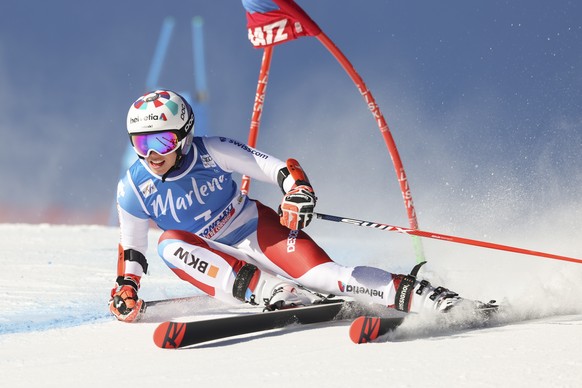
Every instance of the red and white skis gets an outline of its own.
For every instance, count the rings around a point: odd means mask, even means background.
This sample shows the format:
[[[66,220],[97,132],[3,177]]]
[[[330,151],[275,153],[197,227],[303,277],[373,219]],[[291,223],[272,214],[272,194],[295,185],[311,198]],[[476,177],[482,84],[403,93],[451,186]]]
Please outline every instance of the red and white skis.
[[[254,313],[214,319],[184,322],[164,322],[158,325],[154,333],[154,343],[161,348],[179,348],[209,341],[285,327],[292,324],[298,324],[302,325],[340,320],[353,319],[363,315],[385,316],[390,313],[390,309],[374,306],[362,305],[356,302],[337,300],[305,307],[300,307],[269,312]]]
[[[156,345],[161,348],[180,348],[194,345],[214,340],[218,340],[240,335],[255,333],[280,328],[294,324],[303,325],[343,320],[352,320],[349,331],[350,339],[355,343],[359,344],[372,342],[403,324],[409,315],[395,316],[394,310],[379,306],[363,305],[353,301],[333,300],[326,303],[269,312],[255,313],[212,319],[184,322],[162,322],[155,330],[153,338]],[[485,304],[480,308],[475,310],[470,317],[460,317],[456,325],[462,328],[477,327],[485,327],[499,307],[492,304]],[[455,320],[448,320],[444,318],[453,318],[444,313],[441,317],[450,323],[451,328],[455,328]]]

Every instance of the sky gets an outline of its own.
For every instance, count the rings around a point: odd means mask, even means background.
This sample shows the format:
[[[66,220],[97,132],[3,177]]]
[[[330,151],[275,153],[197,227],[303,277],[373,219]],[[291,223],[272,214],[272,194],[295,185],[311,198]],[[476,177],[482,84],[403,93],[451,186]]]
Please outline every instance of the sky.
[[[298,2],[349,58],[374,95],[389,124],[407,172],[420,220],[448,227],[472,210],[477,214],[472,218],[487,219],[494,209],[505,209],[506,222],[517,215],[533,216],[560,200],[579,201],[582,161],[579,150],[582,143],[582,36],[581,7],[576,1],[428,1],[403,2],[372,0],[363,4],[322,0]],[[20,138],[17,146],[5,141],[0,157],[0,176],[5,190],[0,190],[0,222],[108,223],[127,140],[124,124],[128,106],[145,91],[145,83],[164,18],[174,17],[176,26],[159,81],[160,86],[181,91],[195,91],[190,25],[192,17],[201,16],[204,22],[205,60],[208,89],[208,133],[247,140],[261,53],[247,42],[244,11],[239,1],[81,2],[58,0],[49,2],[7,1],[0,16],[0,133],[3,138]],[[319,194],[321,211],[341,211],[345,202],[360,204],[354,217],[389,217],[396,222],[407,222],[391,162],[376,125],[355,87],[330,54],[314,38],[304,38],[276,48],[257,147],[280,158],[297,157],[307,170]],[[278,200],[278,189],[255,184],[251,192],[273,206]],[[347,186],[367,189],[343,192],[343,200],[336,195]]]

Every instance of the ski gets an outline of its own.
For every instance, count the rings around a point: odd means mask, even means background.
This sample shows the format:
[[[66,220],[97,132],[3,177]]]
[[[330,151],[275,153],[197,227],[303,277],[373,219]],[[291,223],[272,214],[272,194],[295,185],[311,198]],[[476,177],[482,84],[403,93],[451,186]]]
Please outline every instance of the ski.
[[[404,317],[387,318],[360,316],[353,321],[350,326],[349,333],[350,338],[354,343],[359,344],[372,342],[381,336],[399,327],[404,321]]]
[[[389,317],[369,316],[361,316],[357,318],[351,323],[349,333],[350,338],[354,343],[359,344],[372,342],[380,337],[396,329],[405,322],[405,317]],[[440,320],[446,322],[448,327],[470,328],[471,327],[485,327],[498,312],[500,308],[493,300],[488,303],[482,303],[473,310],[469,316],[460,316],[455,317],[455,312],[443,313],[435,317],[436,320]]]
[[[356,302],[339,300],[327,301],[323,303],[314,305],[267,312],[257,313],[205,320],[185,322],[164,322],[158,325],[154,332],[153,338],[156,345],[161,348],[179,348],[198,344],[209,341],[285,327],[292,324],[302,324],[302,325],[346,319],[353,319],[362,315],[388,316],[390,310],[381,306],[363,305]]]

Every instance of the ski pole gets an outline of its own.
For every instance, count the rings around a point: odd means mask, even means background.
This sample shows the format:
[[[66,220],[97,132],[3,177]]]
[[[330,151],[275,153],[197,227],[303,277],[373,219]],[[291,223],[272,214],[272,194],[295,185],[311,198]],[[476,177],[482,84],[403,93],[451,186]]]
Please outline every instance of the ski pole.
[[[203,295],[192,295],[194,296],[179,297],[163,299],[156,300],[144,301],[142,309],[145,312],[146,306],[149,307],[157,305],[164,305],[177,303],[184,302],[193,302],[202,298],[207,297]]]
[[[393,231],[404,234],[458,243],[505,251],[559,260],[582,264],[582,259],[574,258],[547,253],[487,242],[465,238],[408,228],[390,225],[382,223],[368,221],[349,218],[338,216],[319,213],[314,214],[319,219],[335,222],[344,223],[387,231]]]

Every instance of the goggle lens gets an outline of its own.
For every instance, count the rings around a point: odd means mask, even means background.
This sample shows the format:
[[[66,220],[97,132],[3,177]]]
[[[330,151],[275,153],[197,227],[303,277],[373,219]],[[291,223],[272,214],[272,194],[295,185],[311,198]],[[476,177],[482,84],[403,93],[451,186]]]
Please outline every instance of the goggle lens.
[[[161,132],[131,135],[131,140],[134,148],[139,155],[146,157],[152,151],[153,151],[161,155],[165,155],[174,151],[178,148],[180,141],[177,133],[168,131]]]

